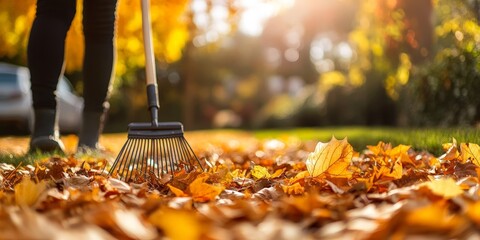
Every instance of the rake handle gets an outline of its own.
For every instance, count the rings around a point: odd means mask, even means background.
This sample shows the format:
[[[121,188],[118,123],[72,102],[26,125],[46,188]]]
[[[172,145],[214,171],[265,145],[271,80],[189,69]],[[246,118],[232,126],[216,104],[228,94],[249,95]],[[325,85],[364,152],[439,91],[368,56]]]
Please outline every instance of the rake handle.
[[[159,108],[158,91],[155,64],[153,46],[150,13],[150,0],[141,0],[142,22],[142,28],[144,45],[145,57],[146,79],[146,87],[148,103],[148,107],[150,111],[152,124],[154,126],[158,126],[158,112]]]

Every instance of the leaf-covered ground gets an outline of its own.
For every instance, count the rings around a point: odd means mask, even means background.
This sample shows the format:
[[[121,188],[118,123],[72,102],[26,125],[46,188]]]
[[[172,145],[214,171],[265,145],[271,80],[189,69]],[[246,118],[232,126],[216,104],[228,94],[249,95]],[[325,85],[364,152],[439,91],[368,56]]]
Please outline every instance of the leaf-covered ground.
[[[435,156],[427,152],[415,151],[407,145],[394,146],[381,142],[374,146],[367,146],[363,149],[353,149],[346,139],[320,143],[289,138],[259,140],[249,135],[227,134],[207,136],[200,134],[187,136],[197,155],[210,167],[206,172],[177,173],[159,178],[151,177],[147,182],[127,183],[107,176],[104,170],[123,143],[124,139],[102,139],[111,155],[69,155],[65,157],[45,157],[30,165],[22,164],[15,165],[0,163],[0,239],[156,239],[166,237],[172,239],[383,239],[389,237],[396,239],[479,239],[480,219],[479,183],[480,163],[480,147],[474,143],[438,143],[445,149],[444,154]],[[2,138],[0,142],[0,153],[20,153],[26,150],[26,139]],[[65,140],[69,152],[74,148],[76,139],[68,136]]]

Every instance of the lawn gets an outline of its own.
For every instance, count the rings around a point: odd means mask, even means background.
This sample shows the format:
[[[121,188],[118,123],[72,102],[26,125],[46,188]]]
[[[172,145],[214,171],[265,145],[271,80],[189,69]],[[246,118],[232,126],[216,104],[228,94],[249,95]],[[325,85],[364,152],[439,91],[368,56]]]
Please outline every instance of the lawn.
[[[351,143],[355,150],[359,151],[363,149],[368,145],[375,145],[380,141],[393,143],[393,145],[404,144],[412,146],[415,150],[425,150],[437,154],[442,152],[442,148],[441,144],[449,142],[454,138],[459,142],[480,142],[480,129],[470,128],[417,128],[419,129],[407,128],[353,127],[340,127],[336,128],[301,128],[286,130],[269,130],[255,131],[254,135],[259,138],[263,139],[268,138],[297,137],[303,140],[310,140],[329,141],[333,134],[338,140],[347,137],[349,142]]]
[[[332,127],[328,128],[306,128],[284,129],[271,129],[250,131],[229,129],[231,130],[208,130],[187,132],[185,136],[195,150],[197,145],[210,140],[213,144],[216,142],[222,143],[225,139],[257,140],[280,139],[297,139],[303,141],[317,141],[328,142],[334,135],[338,140],[347,137],[348,141],[356,151],[362,151],[368,145],[375,145],[380,141],[397,145],[402,144],[409,145],[414,149],[418,151],[424,150],[437,155],[443,152],[442,144],[449,142],[454,138],[459,142],[473,142],[478,143],[480,140],[480,129],[470,128],[422,128],[418,129],[398,128],[370,127]],[[17,165],[21,161],[27,163],[31,163],[38,159],[47,157],[50,155],[41,154],[25,155],[28,147],[28,137],[0,137],[0,162],[5,162]],[[107,148],[109,156],[114,158],[127,139],[126,134],[119,133],[117,134],[104,134],[100,142]],[[62,137],[67,149],[67,153],[71,154],[75,152],[77,139],[73,134]]]

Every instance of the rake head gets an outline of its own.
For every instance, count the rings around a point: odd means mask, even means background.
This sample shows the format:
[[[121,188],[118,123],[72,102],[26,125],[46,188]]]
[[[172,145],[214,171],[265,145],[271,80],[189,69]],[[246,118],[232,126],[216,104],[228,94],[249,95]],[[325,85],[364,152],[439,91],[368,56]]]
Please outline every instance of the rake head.
[[[127,182],[141,177],[145,179],[153,174],[158,178],[165,174],[170,173],[184,169],[190,171],[196,168],[203,169],[201,164],[183,135],[183,125],[179,122],[161,122],[156,124],[148,123],[132,123],[128,125],[128,139],[116,159],[109,173],[117,176],[118,178]]]

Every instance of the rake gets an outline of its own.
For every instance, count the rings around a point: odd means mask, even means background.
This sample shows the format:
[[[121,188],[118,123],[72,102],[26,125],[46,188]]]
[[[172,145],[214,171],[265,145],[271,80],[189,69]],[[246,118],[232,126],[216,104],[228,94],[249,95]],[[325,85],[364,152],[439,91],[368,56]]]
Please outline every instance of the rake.
[[[153,174],[158,177],[168,173],[172,173],[176,171],[183,170],[190,171],[199,168],[203,170],[199,160],[184,137],[183,125],[179,122],[159,122],[158,117],[159,105],[157,83],[154,61],[153,46],[151,34],[151,29],[149,7],[149,0],[141,0],[142,16],[142,26],[145,51],[146,65],[146,75],[148,107],[150,112],[151,119],[151,123],[130,123],[128,126],[128,138],[125,144],[120,151],[110,170],[109,174],[127,182],[141,178],[146,179]]]

